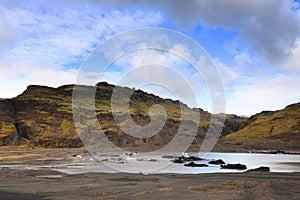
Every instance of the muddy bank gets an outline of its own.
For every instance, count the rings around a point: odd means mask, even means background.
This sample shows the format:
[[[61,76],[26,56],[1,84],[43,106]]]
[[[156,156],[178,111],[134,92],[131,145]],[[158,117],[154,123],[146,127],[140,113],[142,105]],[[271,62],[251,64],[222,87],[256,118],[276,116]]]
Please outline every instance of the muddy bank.
[[[100,173],[93,173],[70,175],[54,171],[42,170],[18,170],[2,169],[0,172],[0,199],[156,199],[160,198],[165,199],[180,199],[184,198],[195,199],[296,199],[300,197],[300,173],[266,173],[258,172],[215,174],[186,175],[178,174],[150,175],[118,173],[114,174]]]

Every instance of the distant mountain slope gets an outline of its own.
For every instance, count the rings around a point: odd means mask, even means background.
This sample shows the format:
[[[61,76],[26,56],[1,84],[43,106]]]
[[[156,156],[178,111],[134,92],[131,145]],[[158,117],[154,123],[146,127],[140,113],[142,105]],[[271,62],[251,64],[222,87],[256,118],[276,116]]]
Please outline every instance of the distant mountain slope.
[[[236,145],[240,145],[242,147],[240,148],[259,149],[300,149],[300,103],[296,103],[288,106],[282,110],[274,111],[264,111],[249,118],[245,123],[244,128],[228,135],[222,138],[222,142]]]

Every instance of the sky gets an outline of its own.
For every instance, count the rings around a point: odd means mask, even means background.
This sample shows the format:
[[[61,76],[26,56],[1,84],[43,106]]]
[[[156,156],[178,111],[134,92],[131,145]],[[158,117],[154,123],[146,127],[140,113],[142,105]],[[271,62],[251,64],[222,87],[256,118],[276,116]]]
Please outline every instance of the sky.
[[[0,98],[10,98],[19,95],[30,85],[44,85],[56,87],[66,84],[76,83],[78,73],[86,60],[102,43],[124,32],[147,27],[166,28],[183,34],[197,42],[207,53],[214,64],[222,81],[226,98],[226,113],[231,113],[250,116],[261,111],[283,109],[287,104],[300,102],[300,0],[255,0],[251,1],[229,0],[193,0],[185,1],[177,0],[153,1],[123,0],[92,0],[84,1],[78,0],[72,1],[64,0],[42,1],[0,0]],[[147,60],[157,60],[178,72],[193,85],[200,90],[197,105],[205,110],[211,111],[212,107],[209,92],[205,86],[205,80],[201,82],[201,77],[190,70],[188,64],[167,52],[156,51],[138,51],[114,61],[114,68],[107,70],[102,80],[118,85],[129,70],[134,71],[135,67],[143,64]],[[185,91],[169,70],[158,70],[144,66],[144,70],[136,71],[138,77],[146,82],[164,79],[180,91]],[[134,77],[130,76],[132,81],[129,86],[143,89],[161,96],[173,98],[172,94],[167,92],[168,88],[151,85],[135,85]],[[180,42],[171,47],[185,54],[193,54]],[[191,106],[196,106],[190,103],[187,95],[179,99]],[[166,39],[162,38],[158,43],[163,43]],[[107,52],[114,51],[112,46]],[[148,76],[152,72],[156,76]]]

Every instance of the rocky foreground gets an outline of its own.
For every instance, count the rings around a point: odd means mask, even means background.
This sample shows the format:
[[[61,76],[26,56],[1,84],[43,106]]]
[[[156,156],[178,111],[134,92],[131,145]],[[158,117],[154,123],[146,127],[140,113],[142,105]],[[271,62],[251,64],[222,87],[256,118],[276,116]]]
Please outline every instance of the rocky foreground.
[[[186,175],[174,174],[153,175],[131,174],[120,173],[116,174],[93,173],[74,175],[69,175],[57,172],[44,170],[35,171],[29,170],[11,170],[5,169],[0,171],[0,198],[3,199],[100,199],[279,199],[284,200],[299,199],[300,193],[300,173],[279,173],[257,172],[239,173]]]

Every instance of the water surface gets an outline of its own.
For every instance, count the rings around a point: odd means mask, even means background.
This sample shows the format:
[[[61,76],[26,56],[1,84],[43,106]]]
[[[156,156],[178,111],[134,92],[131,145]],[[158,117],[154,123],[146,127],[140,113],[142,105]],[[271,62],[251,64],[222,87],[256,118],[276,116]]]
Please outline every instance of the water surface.
[[[220,165],[210,165],[207,167],[186,167],[182,164],[171,163],[171,159],[162,158],[162,155],[155,155],[144,158],[144,161],[137,161],[141,159],[138,155],[127,160],[126,164],[114,163],[110,163],[91,161],[91,159],[84,158],[76,160],[72,163],[64,165],[56,166],[56,170],[72,174],[91,172],[105,172],[109,173],[122,172],[130,172],[153,173],[177,173],[188,174],[211,173],[242,172],[246,170],[238,170],[220,169]],[[300,155],[274,154],[240,153],[210,153],[201,161],[197,161],[196,163],[208,164],[208,160],[221,159],[226,163],[236,164],[238,163],[246,165],[248,170],[263,166],[270,167],[271,172],[300,172]],[[154,171],[151,169],[157,169],[157,166],[163,166],[167,166],[165,167]],[[197,155],[196,153],[191,155]],[[113,166],[113,169],[110,167]],[[152,159],[152,161],[148,160]]]

